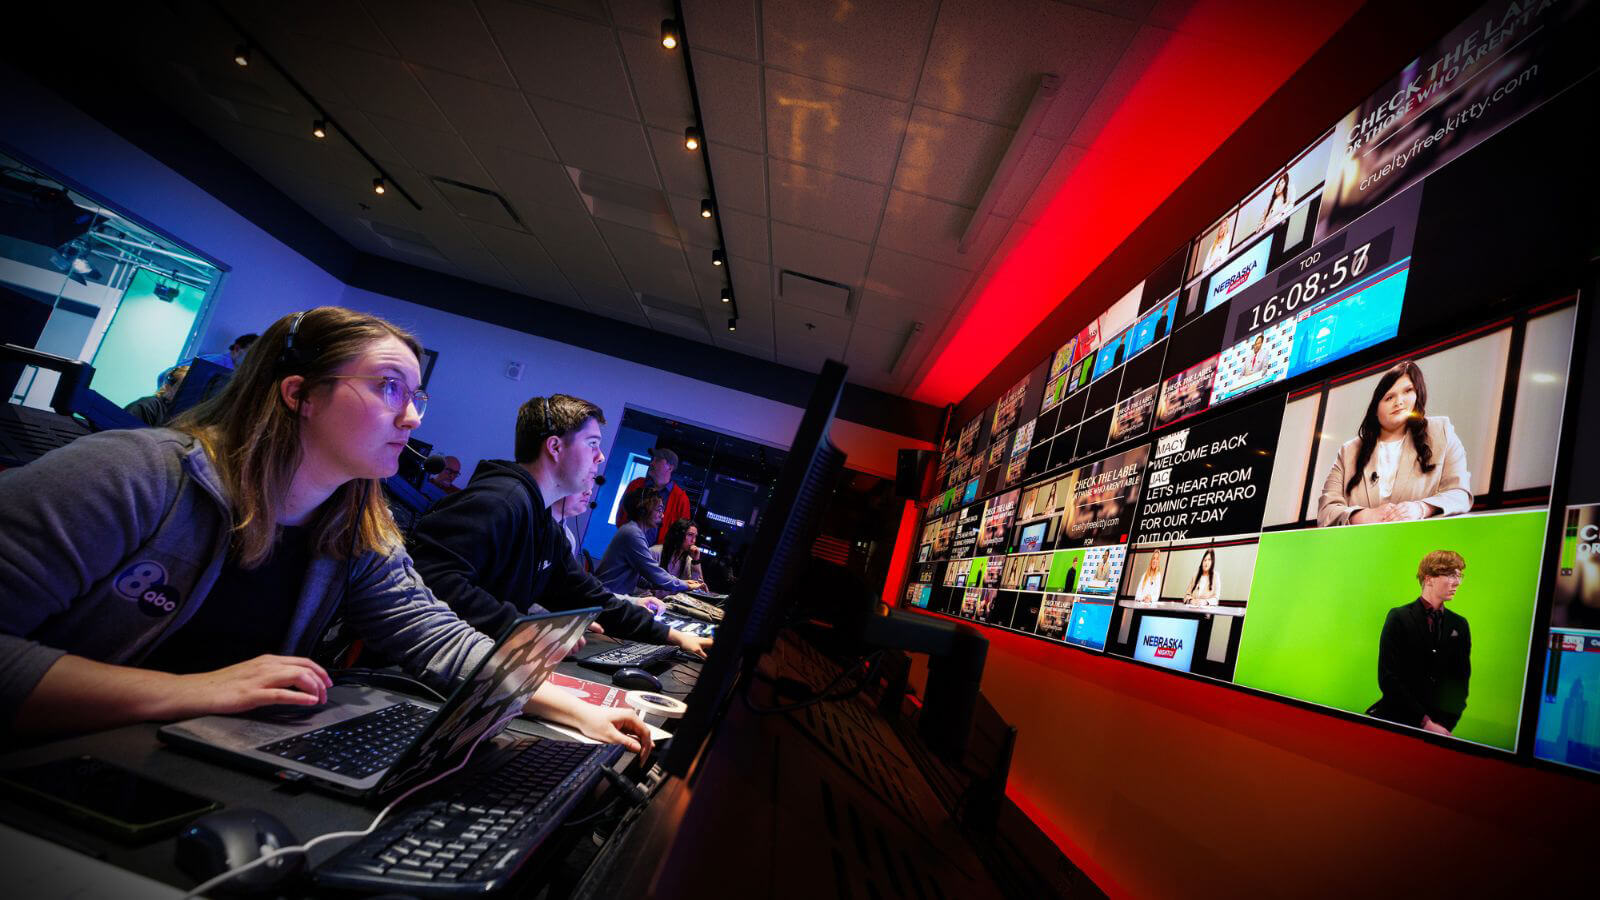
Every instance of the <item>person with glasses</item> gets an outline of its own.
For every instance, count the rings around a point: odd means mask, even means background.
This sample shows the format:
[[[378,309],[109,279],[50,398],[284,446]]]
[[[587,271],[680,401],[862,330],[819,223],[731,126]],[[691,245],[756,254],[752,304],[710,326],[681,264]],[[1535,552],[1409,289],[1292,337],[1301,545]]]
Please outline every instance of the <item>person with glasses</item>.
[[[1466,560],[1454,550],[1437,550],[1424,555],[1416,574],[1422,590],[1417,600],[1389,610],[1379,640],[1378,679],[1382,697],[1367,710],[1367,715],[1445,735],[1452,735],[1466,707],[1471,670],[1471,637],[1467,618],[1443,607],[1446,602],[1455,598],[1464,578]]]
[[[426,409],[429,397],[418,388],[420,344],[409,334],[376,317],[333,306],[285,316],[267,330],[220,395],[184,413],[168,428],[112,431],[86,436],[21,468],[0,473],[0,717],[7,735],[92,731],[135,722],[243,712],[266,705],[314,706],[325,702],[331,681],[324,660],[313,659],[319,638],[337,612],[349,632],[433,688],[447,693],[495,644],[434,597],[415,573],[380,489]],[[599,709],[547,684],[528,702],[528,710],[601,740],[648,751],[649,734],[631,712]]]
[[[454,484],[455,479],[459,476],[461,469],[460,459],[452,455],[447,455],[444,459],[444,468],[428,480],[445,495],[456,493],[461,489]]]

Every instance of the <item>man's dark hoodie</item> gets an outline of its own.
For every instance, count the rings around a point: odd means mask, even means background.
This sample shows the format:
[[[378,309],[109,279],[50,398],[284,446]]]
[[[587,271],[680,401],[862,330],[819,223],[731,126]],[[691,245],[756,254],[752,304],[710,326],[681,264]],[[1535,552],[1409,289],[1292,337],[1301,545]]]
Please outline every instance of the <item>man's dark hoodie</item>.
[[[566,539],[530,473],[514,462],[488,459],[479,464],[465,488],[436,502],[417,524],[411,549],[418,570],[430,590],[474,627],[492,636],[500,634],[509,622],[524,614],[599,606],[605,609],[597,620],[608,635],[623,639],[667,644],[669,627],[654,620],[647,610],[617,598],[577,565]]]

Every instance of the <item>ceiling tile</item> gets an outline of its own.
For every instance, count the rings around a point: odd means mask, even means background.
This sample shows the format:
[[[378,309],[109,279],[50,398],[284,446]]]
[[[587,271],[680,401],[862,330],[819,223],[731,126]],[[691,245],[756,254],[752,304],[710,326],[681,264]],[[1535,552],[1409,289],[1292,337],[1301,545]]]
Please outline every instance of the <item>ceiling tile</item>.
[[[949,310],[928,306],[868,290],[862,292],[854,318],[858,327],[866,327],[905,333],[915,321],[924,324],[924,333],[936,333],[950,315]]]
[[[765,217],[768,212],[765,161],[763,156],[722,144],[712,144],[709,149],[713,178],[716,186],[718,203],[733,209]]]
[[[1050,0],[948,0],[942,3],[917,97],[917,102],[1016,128],[1019,124],[1041,74],[1052,73],[1062,78],[1057,102],[1087,104],[1127,45],[1138,25],[1128,20]]]
[[[667,191],[687,196],[704,197],[708,194],[702,151],[690,151],[685,148],[682,132],[673,132],[651,127],[647,131],[663,184]]]
[[[1028,200],[1034,195],[1034,191],[1058,154],[1061,146],[1060,142],[1036,136],[1027,141],[1005,185],[1001,187],[995,195],[991,212],[1002,217],[1013,218],[1018,215]]]
[[[613,31],[606,26],[552,11],[505,0],[481,0],[480,6],[522,90],[531,94],[552,97],[619,116],[637,118],[637,111]]]
[[[379,26],[405,59],[482,81],[508,87],[517,86],[476,8],[470,0],[384,0],[374,8]]]
[[[369,118],[407,164],[428,176],[441,176],[472,185],[485,186],[490,182],[488,175],[462,140],[452,132],[430,130],[399,120],[373,115]]]
[[[742,315],[753,306],[769,308],[773,305],[774,295],[774,270],[766,264],[735,258],[730,261],[730,281],[736,293],[736,301]]]
[[[757,5],[746,0],[686,0],[683,4],[686,27],[691,47],[724,54],[754,61],[760,57],[755,11]],[[770,15],[770,8],[763,11],[763,15]]]
[[[865,283],[866,290],[927,306],[945,309],[953,308],[959,303],[972,274],[962,269],[937,263],[879,246],[874,252]]]
[[[879,245],[966,269],[977,269],[986,261],[988,253],[1003,234],[1004,219],[991,215],[983,230],[966,253],[958,252],[957,245],[973,214],[970,209],[899,191],[892,191],[885,212],[883,224],[879,234]]]
[[[650,124],[680,133],[694,121],[693,103],[689,93],[687,76],[680,54],[665,50],[656,37],[623,32],[619,35],[630,79],[645,121]]]
[[[469,221],[468,228],[518,282],[526,293],[544,299],[571,304],[579,302],[578,295],[538,241],[529,234]]]
[[[843,360],[849,368],[848,381],[892,392],[896,390],[908,371],[912,369],[912,359],[903,360],[894,373],[889,368],[895,362],[906,342],[906,330],[872,328],[858,323],[852,330]],[[914,353],[917,348],[914,344],[911,349]]]
[[[765,264],[770,261],[768,234],[768,220],[731,209],[720,210],[723,236],[726,242],[726,249],[730,257],[739,257]]]
[[[371,155],[379,159],[398,159],[398,151],[376,126],[368,115],[353,106],[342,104],[324,104],[325,108],[334,119],[339,128]],[[317,141],[319,146],[346,150],[359,158],[358,154],[343,135],[336,135],[324,141]]]
[[[560,163],[523,154],[509,148],[494,146],[476,146],[477,155],[492,177],[494,184],[532,231],[541,236],[565,234],[575,229],[591,229],[589,216],[565,168]]]
[[[779,268],[848,285],[855,289],[860,285],[866,273],[870,249],[868,245],[774,221],[772,225],[772,237],[774,264]]]
[[[599,228],[632,289],[698,307],[699,295],[688,269],[682,245],[670,238],[608,222],[600,222]]]
[[[380,114],[438,130],[448,130],[448,123],[404,62],[396,58],[343,48],[335,48],[319,42],[308,42],[308,50],[320,53],[318,64],[325,69],[338,85],[348,102],[362,111]]]
[[[532,101],[537,115],[559,156],[565,164],[645,186],[660,188],[649,144],[642,126],[636,122],[613,117],[581,107],[536,97]]]
[[[484,144],[509,147],[528,154],[554,159],[555,152],[533,114],[527,98],[518,91],[498,87],[414,64],[411,69],[457,131],[473,146]]]
[[[1087,152],[1084,148],[1070,144],[1062,145],[1046,172],[1035,187],[1031,196],[1024,205],[1017,218],[1026,223],[1035,223],[1048,207],[1050,202],[1060,191]]]
[[[772,160],[770,164],[772,218],[865,243],[872,243],[885,202],[886,189],[874,184],[799,165]]]
[[[653,37],[658,37],[660,21],[673,17],[673,0],[604,0],[586,0],[596,7],[604,5],[609,8],[609,19],[619,28],[632,29]],[[568,2],[584,2],[584,0],[568,0]],[[600,18],[605,18],[606,14],[602,13]]]
[[[781,0],[761,4],[766,62],[822,80],[882,93],[907,101],[912,98],[938,4],[935,0],[894,0],[890,2],[854,3],[844,0],[817,3],[813,0]]]
[[[701,104],[702,122],[709,140],[728,144],[757,153],[766,152],[762,121],[761,69],[751,63],[714,53],[702,52],[694,55],[696,91]]]
[[[902,102],[792,74],[769,70],[767,76],[767,122],[769,154],[884,185],[891,180],[909,106]]]
[[[378,28],[376,23],[356,0],[226,0],[225,7],[244,22],[269,24],[279,29],[377,53],[393,54],[395,49]],[[276,46],[266,45],[276,55],[280,55]]]
[[[914,108],[895,174],[894,185],[897,189],[923,194],[964,206],[977,206],[1012,138],[1013,131],[972,119],[919,106]]]
[[[1157,4],[1157,0],[1074,0],[1074,5],[1103,12],[1123,18],[1137,20],[1145,18]]]
[[[830,358],[842,360],[851,325],[848,320],[778,303],[773,306],[775,346],[776,357],[787,364],[794,365],[807,371],[819,371],[823,361]]]
[[[1058,120],[1053,111],[1041,125],[1040,133],[1063,138],[1085,147],[1090,146],[1108,122],[1176,34],[1170,30],[1146,26],[1139,29],[1130,45],[1090,103],[1071,121],[1061,121],[1054,131],[1045,128]]]

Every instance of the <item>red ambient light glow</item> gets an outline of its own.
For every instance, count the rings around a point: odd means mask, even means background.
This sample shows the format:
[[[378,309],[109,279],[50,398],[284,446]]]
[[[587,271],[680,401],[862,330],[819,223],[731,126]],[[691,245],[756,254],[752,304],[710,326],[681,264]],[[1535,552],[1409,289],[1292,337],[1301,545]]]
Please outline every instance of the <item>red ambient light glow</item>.
[[[1288,7],[1259,0],[1200,0],[1170,36],[1033,227],[999,266],[944,341],[911,396],[929,404],[959,403],[990,371],[1103,261],[1354,14],[1361,4],[1352,0]],[[1117,298],[1100,298],[1106,307]]]

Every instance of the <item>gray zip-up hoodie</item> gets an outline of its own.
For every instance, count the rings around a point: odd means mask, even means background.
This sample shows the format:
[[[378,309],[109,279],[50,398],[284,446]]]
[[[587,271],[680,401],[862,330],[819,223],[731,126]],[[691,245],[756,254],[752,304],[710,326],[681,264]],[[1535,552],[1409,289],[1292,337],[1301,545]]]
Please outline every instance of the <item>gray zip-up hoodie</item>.
[[[208,598],[226,557],[233,514],[220,477],[198,440],[184,433],[160,428],[105,432],[84,437],[21,468],[0,473],[0,728],[8,727],[20,705],[60,656],[69,653],[108,663],[136,666],[190,618],[203,602],[229,602],[227,597]],[[494,644],[429,593],[403,550],[390,554],[365,553],[351,564],[321,556],[312,560],[279,654],[307,656],[341,603],[346,629],[432,686],[447,689]]]

